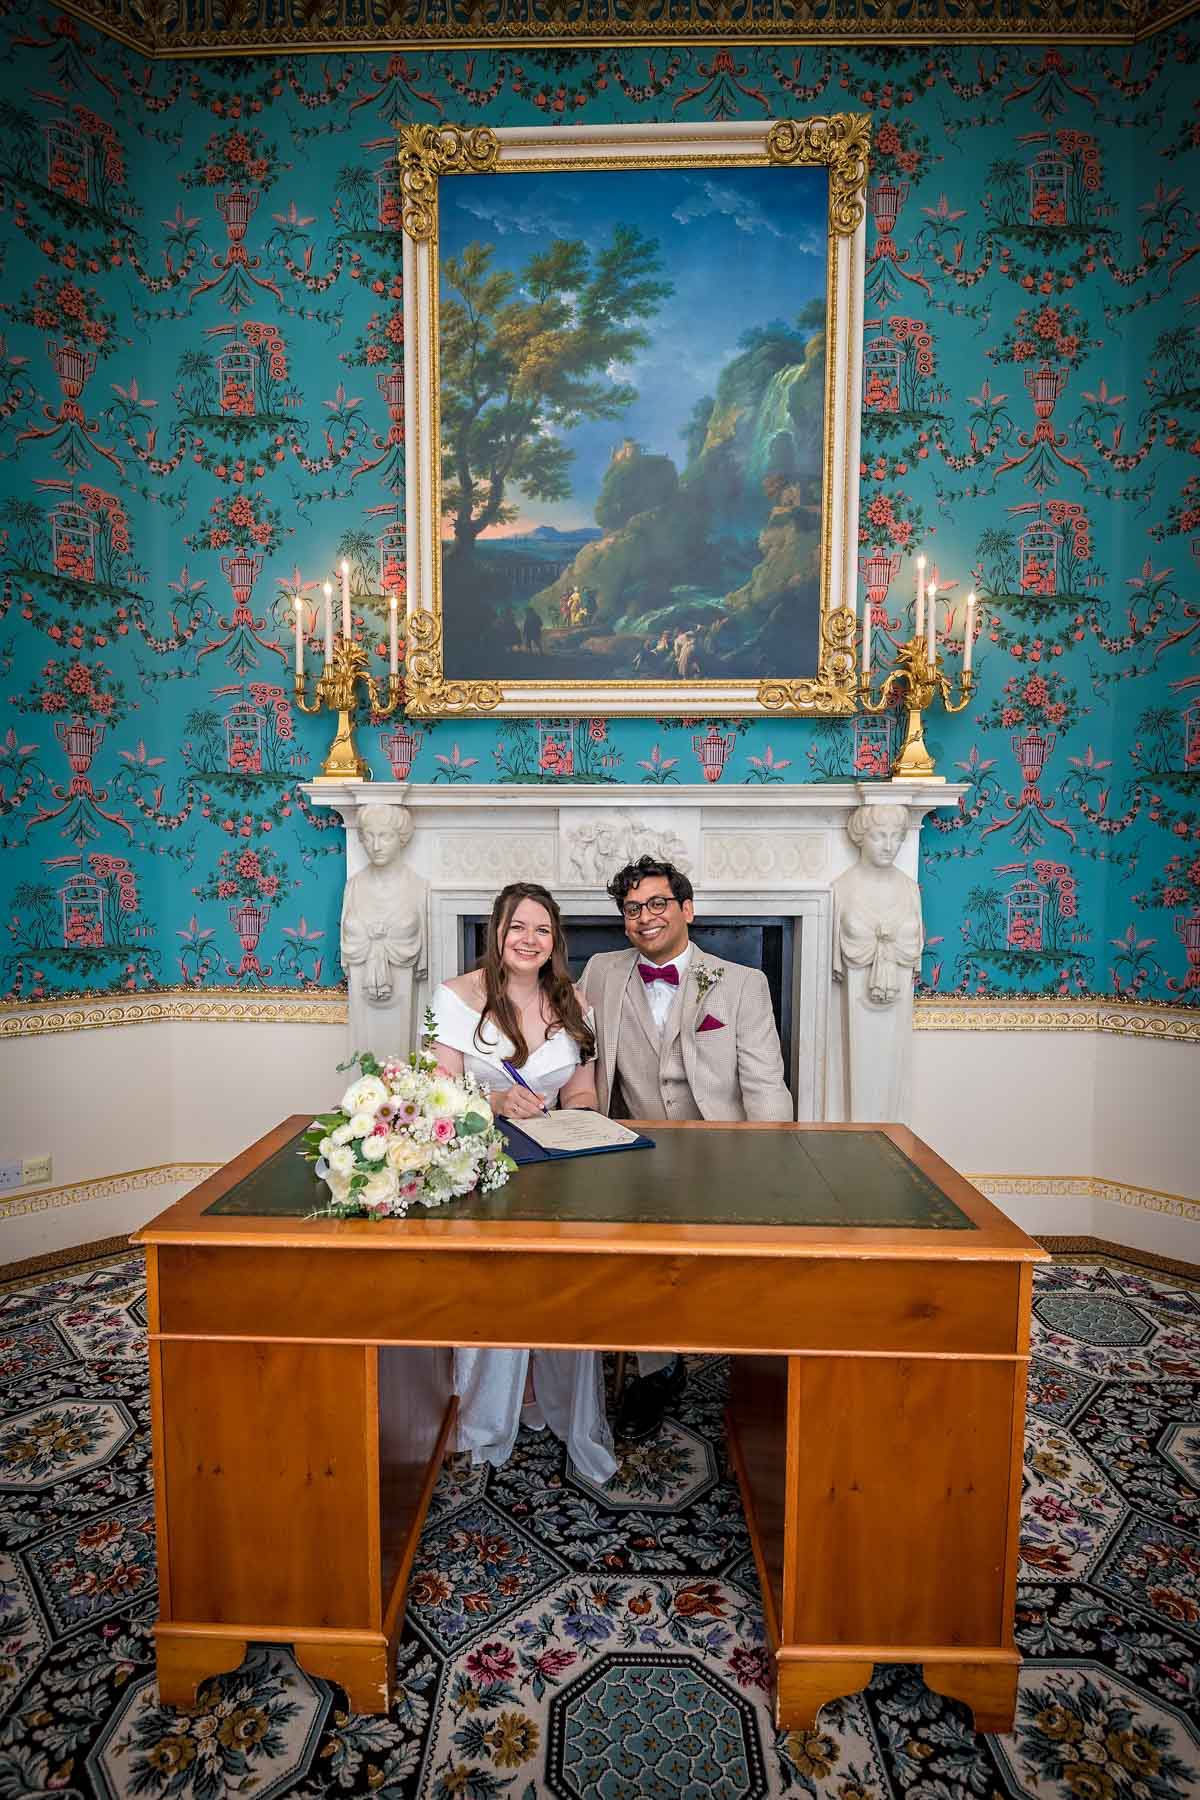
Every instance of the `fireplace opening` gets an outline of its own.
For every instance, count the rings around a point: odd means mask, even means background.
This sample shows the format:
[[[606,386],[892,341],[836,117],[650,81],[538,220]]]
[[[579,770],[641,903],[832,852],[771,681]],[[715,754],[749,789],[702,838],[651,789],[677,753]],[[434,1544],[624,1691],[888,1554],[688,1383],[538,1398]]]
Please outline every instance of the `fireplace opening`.
[[[709,957],[760,968],[767,978],[782,1050],[785,1071],[793,1097],[797,1092],[794,1027],[799,1008],[797,991],[799,976],[796,936],[803,921],[786,915],[756,918],[697,917],[690,929],[691,940]],[[591,955],[630,948],[620,920],[610,915],[569,915],[565,917],[570,968],[577,979]],[[460,970],[470,969],[483,960],[488,920],[486,915],[460,915]]]

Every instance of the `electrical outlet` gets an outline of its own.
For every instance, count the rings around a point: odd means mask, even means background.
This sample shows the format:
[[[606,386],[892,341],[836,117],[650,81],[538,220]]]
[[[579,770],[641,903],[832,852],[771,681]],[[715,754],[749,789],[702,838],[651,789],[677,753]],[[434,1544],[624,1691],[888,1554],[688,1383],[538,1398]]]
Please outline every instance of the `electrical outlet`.
[[[0,1193],[13,1191],[22,1185],[22,1165],[20,1161],[0,1162]]]
[[[22,1163],[21,1185],[36,1185],[48,1183],[52,1176],[52,1157],[48,1152],[24,1158]]]

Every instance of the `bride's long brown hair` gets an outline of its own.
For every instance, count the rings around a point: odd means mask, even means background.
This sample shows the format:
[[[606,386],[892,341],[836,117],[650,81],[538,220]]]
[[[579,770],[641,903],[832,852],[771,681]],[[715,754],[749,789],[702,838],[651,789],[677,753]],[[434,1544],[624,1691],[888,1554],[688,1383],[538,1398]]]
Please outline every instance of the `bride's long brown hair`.
[[[474,1040],[483,1049],[478,1032],[490,1014],[499,1030],[514,1043],[513,1065],[520,1067],[528,1060],[529,1052],[516,1009],[508,991],[508,974],[503,962],[503,944],[514,913],[522,900],[532,900],[547,911],[554,929],[551,955],[538,971],[539,988],[550,1016],[547,1038],[562,1027],[579,1045],[581,1063],[596,1055],[594,1034],[584,1018],[567,962],[565,935],[558,905],[547,889],[536,883],[518,882],[507,885],[495,899],[489,923],[485,955],[480,965],[486,997]]]

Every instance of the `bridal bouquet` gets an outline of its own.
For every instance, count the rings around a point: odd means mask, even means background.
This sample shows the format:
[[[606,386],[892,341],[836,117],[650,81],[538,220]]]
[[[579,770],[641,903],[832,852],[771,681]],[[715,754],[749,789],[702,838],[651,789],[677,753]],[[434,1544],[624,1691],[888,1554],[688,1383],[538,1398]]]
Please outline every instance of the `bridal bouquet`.
[[[403,1060],[361,1055],[342,1067],[358,1066],[359,1076],[343,1094],[339,1112],[320,1115],[304,1134],[305,1154],[331,1192],[324,1217],[401,1217],[415,1201],[431,1207],[479,1188],[486,1193],[503,1186],[516,1165],[506,1152],[504,1138],[495,1125],[487,1097],[473,1077],[447,1075],[424,1049]]]

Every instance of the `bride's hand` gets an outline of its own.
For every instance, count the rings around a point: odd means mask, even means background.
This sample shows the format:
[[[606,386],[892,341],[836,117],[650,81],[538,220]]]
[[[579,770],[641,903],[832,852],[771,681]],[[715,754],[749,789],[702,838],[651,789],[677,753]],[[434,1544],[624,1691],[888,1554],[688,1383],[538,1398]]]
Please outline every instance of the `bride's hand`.
[[[527,1089],[514,1085],[507,1088],[492,1091],[489,1096],[491,1108],[494,1115],[507,1117],[517,1120],[543,1116],[545,1112],[545,1106],[540,1096]]]

